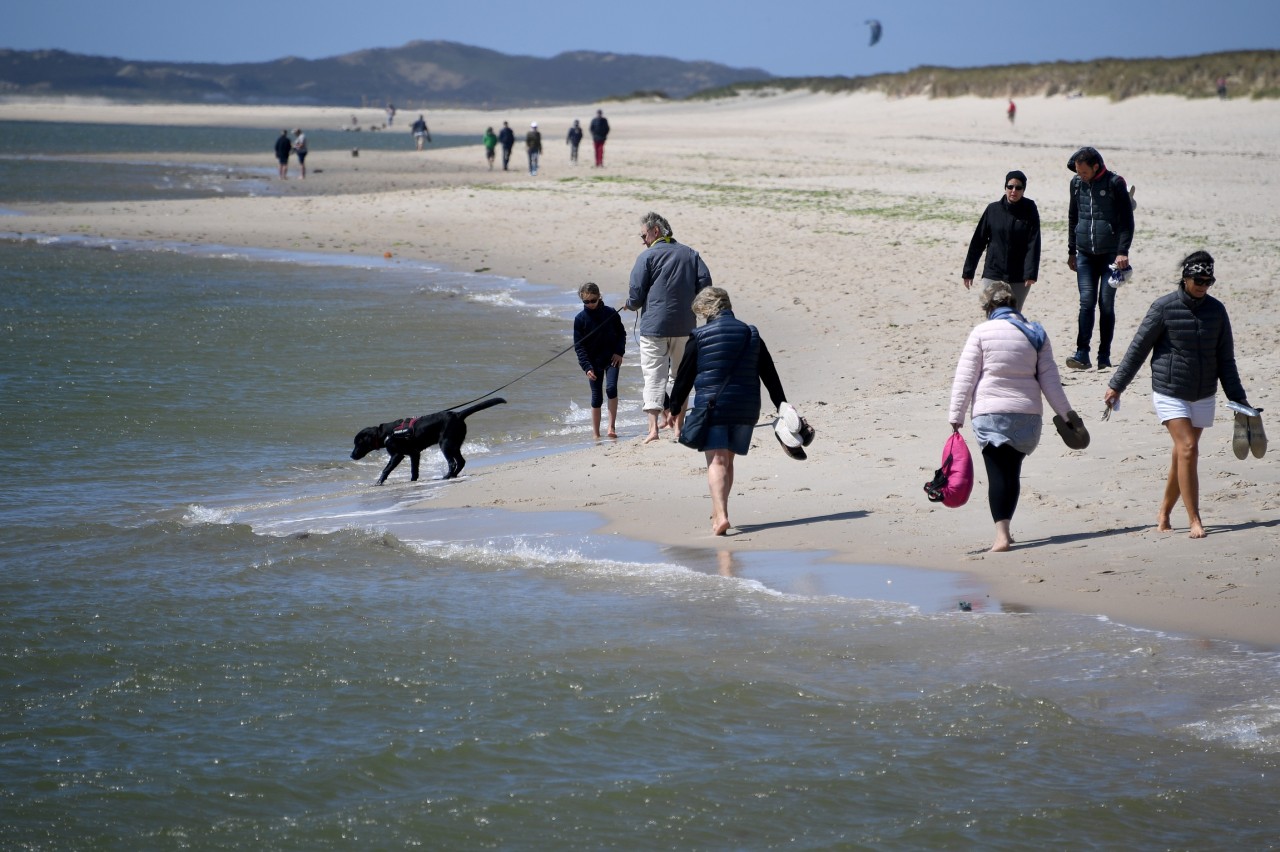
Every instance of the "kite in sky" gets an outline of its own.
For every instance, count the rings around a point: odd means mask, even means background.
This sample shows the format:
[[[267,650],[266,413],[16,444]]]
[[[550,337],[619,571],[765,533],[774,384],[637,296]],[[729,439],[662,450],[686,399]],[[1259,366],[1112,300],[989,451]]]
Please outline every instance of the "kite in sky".
[[[877,44],[881,37],[882,31],[881,23],[878,20],[872,19],[865,22],[870,28],[870,46]]]

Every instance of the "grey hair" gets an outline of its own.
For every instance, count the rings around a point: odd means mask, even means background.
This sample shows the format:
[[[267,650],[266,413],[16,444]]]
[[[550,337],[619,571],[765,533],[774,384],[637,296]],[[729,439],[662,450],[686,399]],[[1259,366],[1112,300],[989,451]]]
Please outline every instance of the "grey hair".
[[[656,212],[651,211],[642,217],[641,223],[647,230],[651,228],[657,229],[659,236],[665,237],[669,237],[673,236],[673,232],[667,220]]]
[[[1018,300],[1007,283],[1003,281],[996,281],[986,286],[983,291],[981,301],[981,307],[984,313],[988,315],[997,308],[1004,307],[1009,307],[1016,311],[1018,307]]]
[[[703,289],[696,294],[691,307],[695,315],[701,317],[705,320],[710,320],[715,318],[723,312],[732,310],[731,300],[727,292],[722,288],[711,286]]]

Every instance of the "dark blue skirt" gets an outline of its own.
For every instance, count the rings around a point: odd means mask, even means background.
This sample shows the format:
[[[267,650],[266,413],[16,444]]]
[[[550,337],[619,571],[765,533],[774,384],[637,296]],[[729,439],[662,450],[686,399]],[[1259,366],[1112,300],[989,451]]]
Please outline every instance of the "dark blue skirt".
[[[704,446],[704,451],[728,449],[736,455],[746,455],[749,450],[754,431],[754,424],[737,424],[733,425],[713,425],[709,427],[707,440]]]

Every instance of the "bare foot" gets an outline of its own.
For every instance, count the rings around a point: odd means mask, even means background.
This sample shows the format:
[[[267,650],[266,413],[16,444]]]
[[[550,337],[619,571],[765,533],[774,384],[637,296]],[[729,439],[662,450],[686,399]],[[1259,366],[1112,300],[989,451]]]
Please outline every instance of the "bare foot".
[[[716,536],[722,536],[726,535],[731,526],[730,522],[726,519],[717,523],[713,523],[712,528],[712,534]]]
[[[658,433],[654,432],[650,432],[643,441],[643,445],[657,441],[659,437]]]
[[[1204,528],[1200,520],[1198,519],[1191,521],[1189,537],[1193,539],[1199,539],[1207,537],[1207,533]]]
[[[1010,549],[1013,539],[1010,530],[1010,519],[995,522],[995,534],[992,545],[989,552],[1005,552]]]
[[[597,433],[593,433],[593,436],[594,440],[598,441],[602,438],[601,437],[600,433],[596,432]]]
[[[611,429],[607,432],[607,437],[611,439],[616,439],[618,436],[615,430]]]
[[[1165,513],[1159,513],[1157,519],[1157,530],[1164,532],[1172,531],[1173,528],[1170,522],[1170,516]]]

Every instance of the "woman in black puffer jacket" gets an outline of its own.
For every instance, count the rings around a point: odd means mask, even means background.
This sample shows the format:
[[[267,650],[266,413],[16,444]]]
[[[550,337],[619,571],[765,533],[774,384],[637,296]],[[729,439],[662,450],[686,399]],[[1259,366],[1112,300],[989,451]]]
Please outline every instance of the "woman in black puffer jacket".
[[[1223,304],[1207,294],[1215,281],[1213,257],[1206,251],[1196,251],[1184,259],[1178,289],[1153,301],[1123,360],[1111,378],[1103,399],[1109,408],[1113,408],[1149,353],[1151,357],[1153,402],[1157,414],[1170,433],[1173,443],[1171,466],[1158,513],[1158,530],[1171,531],[1170,514],[1180,496],[1189,517],[1190,538],[1202,538],[1206,535],[1198,510],[1198,445],[1202,430],[1213,423],[1216,391],[1219,382],[1229,401],[1249,405],[1236,367],[1230,321]]]

